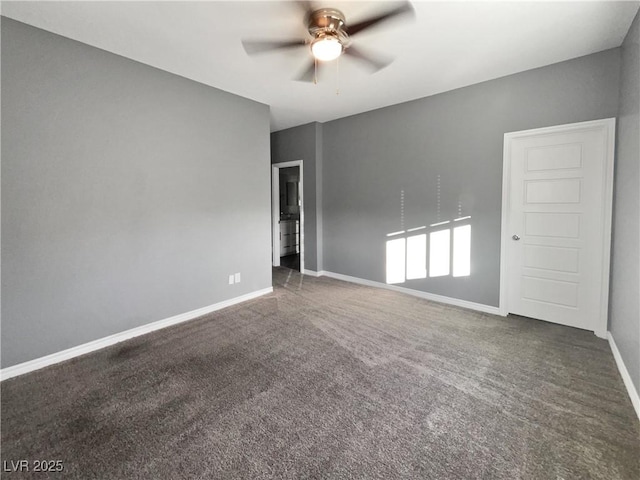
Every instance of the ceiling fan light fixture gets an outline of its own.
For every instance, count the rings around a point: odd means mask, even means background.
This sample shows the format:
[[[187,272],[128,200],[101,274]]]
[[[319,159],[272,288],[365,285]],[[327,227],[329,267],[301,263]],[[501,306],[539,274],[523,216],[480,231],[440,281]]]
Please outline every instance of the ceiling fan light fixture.
[[[328,35],[323,35],[314,40],[311,46],[312,53],[315,58],[320,61],[330,61],[339,57],[343,50],[342,44],[337,37]]]

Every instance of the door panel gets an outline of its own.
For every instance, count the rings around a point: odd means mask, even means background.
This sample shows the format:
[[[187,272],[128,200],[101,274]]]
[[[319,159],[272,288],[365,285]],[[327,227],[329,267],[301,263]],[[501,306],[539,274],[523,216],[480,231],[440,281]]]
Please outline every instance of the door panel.
[[[536,237],[573,238],[580,238],[580,217],[578,214],[560,213],[536,212],[526,211],[522,213],[524,217],[524,232],[529,237]]]
[[[600,124],[588,123],[581,129],[579,124],[539,131],[523,132],[505,135],[505,160],[508,164],[509,178],[504,179],[509,189],[506,219],[506,271],[508,312],[595,331],[602,311],[603,259],[609,248],[603,229],[609,228],[606,219],[610,212],[606,210],[608,190],[607,186],[610,132]]]
[[[523,284],[522,293],[523,299],[531,300],[572,307],[577,307],[578,301],[578,283],[553,280],[547,279],[539,276],[535,277],[523,276],[522,279]]]
[[[553,180],[539,180],[526,182],[526,204],[545,203],[579,203],[581,196],[581,179],[555,179]]]
[[[532,147],[527,153],[526,162],[528,172],[541,171],[550,171],[562,169],[572,169],[581,167],[582,153],[580,144],[572,143],[568,144],[560,144]]]
[[[550,270],[555,272],[574,273],[578,273],[579,257],[579,249],[575,248],[557,247],[550,247],[543,245],[524,245],[523,250],[524,254],[523,265],[526,268],[532,268],[546,270]]]

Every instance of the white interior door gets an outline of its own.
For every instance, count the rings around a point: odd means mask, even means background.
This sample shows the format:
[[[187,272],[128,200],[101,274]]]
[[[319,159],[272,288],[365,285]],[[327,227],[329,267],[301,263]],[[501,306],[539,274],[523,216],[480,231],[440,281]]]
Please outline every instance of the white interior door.
[[[606,335],[611,218],[614,119],[605,120],[505,134],[505,166],[506,214],[503,218],[503,261],[507,264],[502,279],[505,289],[506,313],[512,313],[593,331],[602,336]]]

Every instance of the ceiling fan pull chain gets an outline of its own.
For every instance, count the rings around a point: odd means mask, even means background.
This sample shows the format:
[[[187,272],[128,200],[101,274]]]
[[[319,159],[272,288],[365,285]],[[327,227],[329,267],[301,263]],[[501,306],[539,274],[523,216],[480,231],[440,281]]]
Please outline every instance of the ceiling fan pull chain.
[[[314,77],[313,81],[316,86],[317,84],[317,72],[318,62],[317,58],[314,57]]]

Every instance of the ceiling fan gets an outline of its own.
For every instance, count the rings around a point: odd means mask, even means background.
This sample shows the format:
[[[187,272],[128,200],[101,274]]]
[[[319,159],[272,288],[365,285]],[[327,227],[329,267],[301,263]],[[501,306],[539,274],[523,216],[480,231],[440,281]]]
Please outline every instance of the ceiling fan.
[[[343,13],[339,10],[334,8],[314,8],[311,2],[305,1],[296,2],[304,11],[304,23],[308,30],[310,38],[285,40],[243,40],[243,46],[246,52],[250,55],[293,49],[297,47],[310,47],[311,61],[297,80],[302,81],[312,81],[316,83],[316,72],[319,62],[328,62],[334,60],[343,55],[355,58],[367,65],[375,72],[387,66],[391,61],[387,58],[372,55],[354,46],[352,40],[354,36],[383,22],[402,15],[413,15],[413,8],[408,1],[400,2],[393,8],[353,24],[348,24]]]

